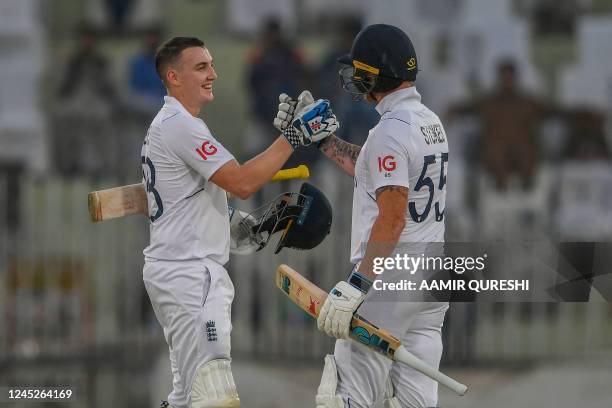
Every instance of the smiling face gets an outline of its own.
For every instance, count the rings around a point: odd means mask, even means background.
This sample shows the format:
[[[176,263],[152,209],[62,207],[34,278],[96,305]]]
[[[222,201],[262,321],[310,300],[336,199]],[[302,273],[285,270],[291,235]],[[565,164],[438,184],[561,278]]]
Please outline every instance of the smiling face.
[[[214,99],[213,88],[213,83],[218,77],[215,71],[212,57],[208,49],[201,47],[190,47],[183,50],[176,62],[170,65],[166,73],[166,82],[168,89],[170,95],[175,97],[181,101],[190,111],[195,110],[199,112],[199,109]]]

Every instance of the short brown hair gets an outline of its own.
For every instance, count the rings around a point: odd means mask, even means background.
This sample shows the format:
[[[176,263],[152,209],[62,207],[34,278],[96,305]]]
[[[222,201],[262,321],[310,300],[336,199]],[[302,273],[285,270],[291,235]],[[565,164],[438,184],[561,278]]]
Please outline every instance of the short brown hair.
[[[204,42],[195,37],[174,37],[162,44],[158,49],[155,56],[155,64],[157,73],[161,80],[165,83],[165,75],[167,66],[175,62],[183,50],[192,47],[200,47],[204,48]]]

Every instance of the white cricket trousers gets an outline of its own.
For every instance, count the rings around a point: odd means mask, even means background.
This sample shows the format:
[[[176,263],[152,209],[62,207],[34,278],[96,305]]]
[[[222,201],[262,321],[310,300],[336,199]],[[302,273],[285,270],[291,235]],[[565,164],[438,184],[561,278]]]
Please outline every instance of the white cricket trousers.
[[[338,394],[343,398],[346,407],[357,408],[371,408],[382,398],[387,378],[390,377],[395,390],[395,395],[400,401],[402,408],[414,408],[435,407],[437,403],[437,382],[402,363],[395,362],[351,340],[336,340],[334,356],[338,372]],[[414,302],[398,301],[390,302],[383,300],[367,299],[375,293],[368,293],[366,300],[360,307],[357,312],[368,321],[387,330],[401,341],[407,350],[433,367],[438,368],[442,353],[441,330],[448,305],[446,302]]]
[[[143,280],[156,316],[163,329],[164,335],[169,348],[171,367],[173,378],[173,390],[168,397],[168,401],[174,408],[189,408],[192,385],[197,367],[214,359],[230,359],[231,307],[234,295],[234,287],[224,267],[213,261],[205,259],[192,261],[146,261],[143,272]]]

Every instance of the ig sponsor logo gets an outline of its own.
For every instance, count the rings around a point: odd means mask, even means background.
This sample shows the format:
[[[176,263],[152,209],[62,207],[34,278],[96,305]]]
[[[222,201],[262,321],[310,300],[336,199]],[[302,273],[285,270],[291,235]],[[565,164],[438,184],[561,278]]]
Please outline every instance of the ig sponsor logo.
[[[204,141],[201,146],[200,148],[196,148],[196,152],[201,156],[203,160],[207,160],[207,157],[213,155],[218,151],[217,147],[213,145],[210,141]]]
[[[383,173],[384,171],[384,176],[386,177],[390,177],[392,172],[397,169],[397,164],[393,155],[388,155],[383,157],[378,157],[378,168],[379,172]]]

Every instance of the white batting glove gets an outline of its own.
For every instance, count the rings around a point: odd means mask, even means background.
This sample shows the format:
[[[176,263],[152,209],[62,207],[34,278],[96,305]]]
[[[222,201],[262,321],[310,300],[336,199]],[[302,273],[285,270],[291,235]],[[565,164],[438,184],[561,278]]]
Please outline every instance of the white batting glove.
[[[296,112],[300,112],[305,107],[313,103],[314,99],[309,90],[304,90],[299,96],[297,100],[284,93],[279,95],[279,102],[277,115],[274,119],[273,124],[275,128],[282,132],[293,122],[293,119]]]
[[[278,111],[276,116],[273,121],[273,125],[282,133],[292,122],[295,111],[295,108],[298,102],[285,93],[279,94],[279,100]]]
[[[334,133],[340,126],[339,122],[333,112],[328,100],[320,99],[305,107],[301,111],[297,111],[294,117],[293,126],[297,129],[301,130],[303,137],[303,144],[307,146],[313,143],[320,141]]]
[[[298,114],[302,112],[304,108],[310,105],[315,101],[310,91],[308,90],[303,90],[298,97],[295,113],[299,113]]]
[[[317,325],[320,330],[333,337],[340,339],[346,339],[349,335],[350,325],[353,315],[365,297],[365,294],[345,281],[340,281],[331,291],[323,305],[317,320]]]
[[[321,140],[334,132],[339,126],[336,118],[329,107],[329,102],[325,100],[319,100],[305,107],[295,115],[293,123],[284,130],[282,134],[288,141],[295,150],[302,146],[308,146],[314,142]]]

